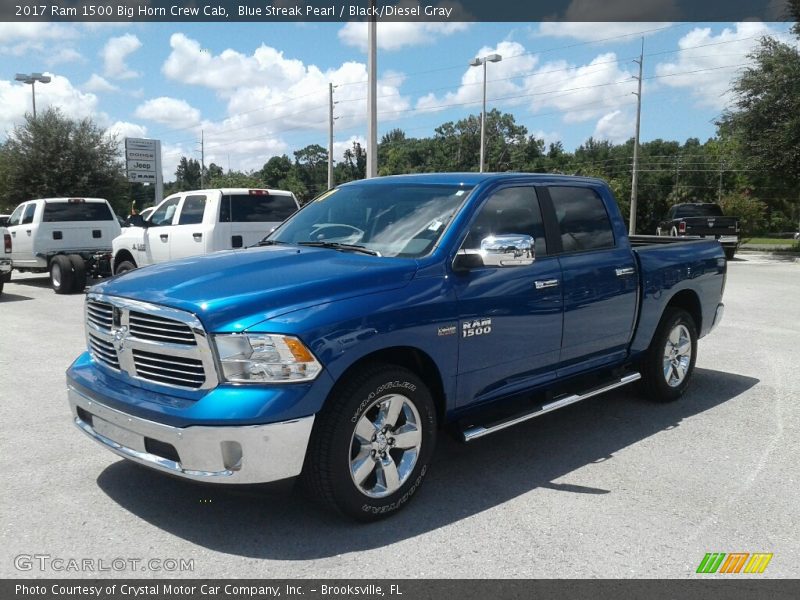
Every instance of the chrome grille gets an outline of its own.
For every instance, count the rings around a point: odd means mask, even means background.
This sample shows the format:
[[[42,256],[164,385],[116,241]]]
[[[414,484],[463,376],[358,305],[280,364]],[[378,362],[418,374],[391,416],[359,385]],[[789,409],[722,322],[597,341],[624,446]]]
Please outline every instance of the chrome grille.
[[[131,335],[140,339],[163,342],[192,345],[196,344],[194,335],[190,327],[185,323],[135,311],[131,311],[129,317],[129,326]]]
[[[202,361],[195,359],[178,357],[133,349],[132,353],[136,371],[136,373],[140,378],[170,385],[198,388],[202,386],[205,380],[204,367]]]
[[[89,336],[89,348],[92,355],[96,360],[116,370],[120,369],[118,357],[116,350],[111,342],[91,334]]]
[[[138,301],[91,293],[87,297],[85,321],[88,345],[92,358],[100,365],[128,375],[133,378],[187,391],[214,388],[219,381],[209,342],[202,325],[195,315],[184,311]]]
[[[89,301],[86,305],[86,317],[88,321],[96,325],[97,327],[106,331],[110,331],[113,324],[113,306],[106,303]]]

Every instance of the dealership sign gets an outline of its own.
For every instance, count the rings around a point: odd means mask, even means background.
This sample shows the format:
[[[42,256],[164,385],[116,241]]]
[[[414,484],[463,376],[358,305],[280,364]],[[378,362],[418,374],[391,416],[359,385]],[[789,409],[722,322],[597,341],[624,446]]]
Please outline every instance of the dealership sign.
[[[130,182],[150,183],[155,183],[159,177],[159,172],[161,168],[160,145],[159,140],[136,138],[125,138],[125,148],[127,172],[127,177]]]

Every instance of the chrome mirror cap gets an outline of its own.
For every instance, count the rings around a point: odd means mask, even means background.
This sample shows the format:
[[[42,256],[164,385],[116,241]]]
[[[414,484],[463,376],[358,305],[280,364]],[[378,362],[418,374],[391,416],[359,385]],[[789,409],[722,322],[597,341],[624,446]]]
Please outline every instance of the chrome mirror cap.
[[[484,266],[507,267],[524,266],[532,264],[535,259],[535,244],[533,236],[517,234],[489,236],[481,241],[480,254],[483,260]]]

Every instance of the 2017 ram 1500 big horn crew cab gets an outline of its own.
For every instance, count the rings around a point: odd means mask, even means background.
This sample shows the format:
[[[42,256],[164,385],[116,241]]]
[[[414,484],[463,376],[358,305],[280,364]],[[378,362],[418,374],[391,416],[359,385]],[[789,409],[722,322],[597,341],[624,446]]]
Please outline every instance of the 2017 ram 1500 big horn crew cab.
[[[345,184],[314,199],[253,248],[182,260],[130,272],[91,288],[85,307],[88,348],[67,371],[68,395],[75,424],[90,437],[117,454],[151,468],[194,480],[225,483],[267,482],[301,475],[316,497],[354,518],[369,520],[392,513],[407,504],[428,473],[436,439],[447,423],[468,441],[637,380],[653,400],[675,400],[687,389],[695,363],[698,341],[721,320],[727,261],[718,241],[629,237],[611,191],[601,180],[550,175],[472,173],[383,177]]]

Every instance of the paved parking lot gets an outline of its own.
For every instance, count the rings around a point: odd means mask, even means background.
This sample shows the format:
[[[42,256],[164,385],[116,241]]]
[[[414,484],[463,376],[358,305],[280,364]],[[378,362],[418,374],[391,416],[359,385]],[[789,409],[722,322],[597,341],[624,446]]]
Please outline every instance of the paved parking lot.
[[[592,399],[466,446],[442,439],[430,477],[411,506],[396,517],[373,525],[358,525],[324,514],[298,493],[248,488],[239,490],[206,487],[161,476],[116,458],[80,434],[72,425],[65,398],[64,370],[83,349],[82,296],[55,296],[44,277],[17,274],[0,301],[0,529],[0,576],[92,576],[98,573],[18,571],[14,560],[17,555],[47,554],[54,558],[127,559],[194,559],[194,571],[174,574],[189,577],[317,577],[322,578],[499,577],[691,577],[706,552],[774,552],[764,576],[797,578],[800,574],[800,442],[800,263],[751,254],[730,263],[724,323],[701,343],[693,387],[677,404],[657,405],[640,400],[631,389]],[[119,573],[128,576],[153,576],[138,569]]]

